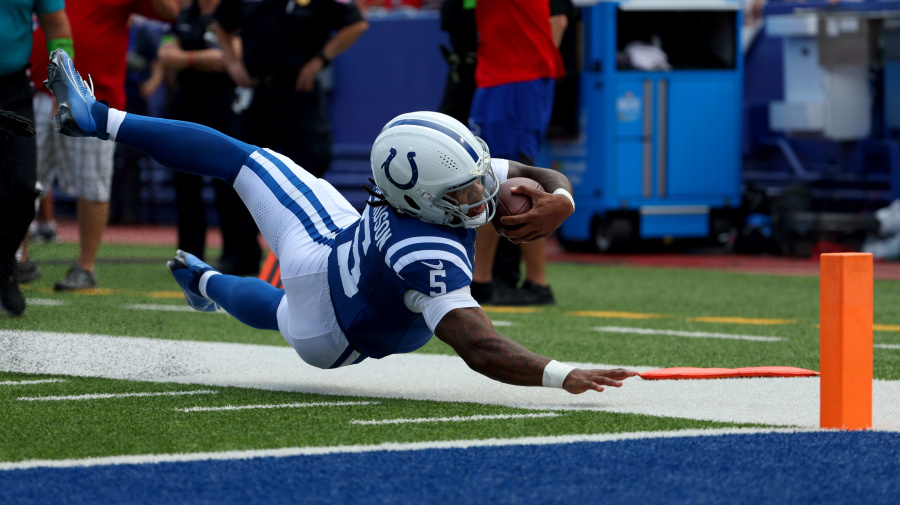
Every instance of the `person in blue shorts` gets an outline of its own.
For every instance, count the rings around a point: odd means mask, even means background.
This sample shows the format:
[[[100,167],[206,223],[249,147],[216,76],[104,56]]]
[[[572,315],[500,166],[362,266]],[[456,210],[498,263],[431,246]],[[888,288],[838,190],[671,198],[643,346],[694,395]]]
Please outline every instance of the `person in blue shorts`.
[[[455,119],[435,112],[406,113],[391,120],[377,137],[371,151],[374,187],[362,216],[326,180],[318,179],[284,156],[236,140],[197,124],[125,114],[96,100],[63,50],[52,53],[47,84],[59,102],[57,121],[60,133],[113,140],[144,152],[162,164],[178,171],[221,178],[232,185],[250,210],[263,235],[280,261],[284,290],[276,288],[259,279],[224,275],[182,250],[168,264],[189,305],[201,311],[223,310],[253,328],[278,330],[306,363],[319,368],[337,368],[394,354],[412,352],[422,346],[434,335],[451,346],[473,370],[499,381],[515,385],[555,387],[574,393],[622,386],[622,380],[637,374],[624,369],[604,370],[576,369],[535,353],[494,330],[491,321],[470,294],[476,227],[490,221],[499,184],[509,177],[520,176],[534,178],[550,191],[561,188],[572,191],[567,178],[556,172],[491,158],[486,144]],[[526,215],[504,217],[506,224],[526,223],[513,237],[547,237],[573,210],[567,196],[534,192],[534,209]]]

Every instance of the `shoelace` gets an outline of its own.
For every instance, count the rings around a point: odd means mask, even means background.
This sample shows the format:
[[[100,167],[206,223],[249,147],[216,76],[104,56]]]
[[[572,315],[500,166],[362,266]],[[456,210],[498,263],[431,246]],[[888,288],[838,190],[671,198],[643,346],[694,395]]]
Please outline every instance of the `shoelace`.
[[[85,89],[85,90],[89,91],[91,97],[95,97],[94,92],[94,87],[91,74],[88,74],[89,82],[84,80],[79,73],[76,72],[76,74],[80,80],[82,85]]]
[[[70,67],[78,78],[85,90],[89,91],[91,97],[95,97],[94,92],[94,87],[91,74],[88,75],[89,79],[89,85],[83,78],[74,68],[74,66]]]
[[[94,97],[94,87],[92,79],[92,77],[89,73],[89,79],[90,87],[88,87],[83,78],[81,80],[86,89],[89,89],[90,93],[90,96]],[[81,77],[80,75],[79,73],[79,77]]]

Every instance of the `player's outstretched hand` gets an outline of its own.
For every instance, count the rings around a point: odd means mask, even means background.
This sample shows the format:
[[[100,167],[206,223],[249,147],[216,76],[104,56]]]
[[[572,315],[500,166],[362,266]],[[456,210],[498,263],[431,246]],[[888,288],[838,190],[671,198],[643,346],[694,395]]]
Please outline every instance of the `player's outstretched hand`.
[[[31,120],[13,112],[0,109],[0,130],[6,130],[18,136],[25,137],[33,137],[35,134],[34,126]]]
[[[638,375],[638,372],[628,370],[619,368],[620,369],[604,370],[597,369],[593,370],[574,369],[570,372],[563,383],[563,388],[570,393],[575,394],[579,394],[589,390],[602,392],[606,386],[619,387],[623,386],[622,380]]]
[[[575,212],[569,199],[562,195],[556,195],[525,186],[519,186],[511,189],[512,193],[528,196],[532,201],[532,208],[527,212],[519,215],[502,217],[501,222],[508,226],[524,225],[518,228],[504,230],[504,236],[511,241],[518,244],[548,237],[561,225],[564,220]]]

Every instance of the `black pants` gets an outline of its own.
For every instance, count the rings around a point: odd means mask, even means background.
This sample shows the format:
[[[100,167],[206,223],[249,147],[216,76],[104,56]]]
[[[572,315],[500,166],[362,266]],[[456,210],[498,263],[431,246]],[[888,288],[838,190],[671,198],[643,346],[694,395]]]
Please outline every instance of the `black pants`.
[[[252,145],[273,150],[286,156],[315,176],[321,178],[329,167],[332,157],[332,143],[331,128],[326,118],[324,95],[318,85],[312,93],[297,92],[294,88],[295,77],[274,80],[262,78],[266,83],[254,89],[253,99],[247,110],[243,111],[238,120],[237,138]],[[249,213],[234,190],[229,187],[230,195],[224,195],[224,191],[217,193],[218,206],[223,223],[231,219],[231,225],[222,227],[224,244],[223,263],[234,259],[241,264],[246,264],[246,260],[255,254],[257,265],[259,261],[259,247],[256,241],[258,230]]]
[[[329,167],[332,157],[332,138],[331,127],[327,119],[324,95],[318,84],[312,92],[297,92],[294,88],[294,78],[277,80],[273,83],[255,88],[253,100],[248,108],[240,116],[239,139],[252,145],[272,149],[290,158],[296,163],[315,176],[321,178]]]
[[[122,144],[117,144],[115,148],[114,161],[114,169],[112,178],[109,205],[109,222],[117,224],[135,224],[140,222],[142,203],[139,197],[141,193],[141,172],[149,162],[149,156]],[[126,91],[126,103],[125,110],[129,113],[148,116],[147,100],[140,95],[138,83],[128,80],[125,85]]]
[[[135,224],[141,221],[142,202],[139,196],[141,192],[141,170],[150,160],[145,154],[130,148],[122,144],[117,144],[115,148],[114,163],[114,170],[111,185],[109,208],[109,222],[116,224]],[[125,108],[130,112],[131,108]]]
[[[0,274],[7,275],[6,270],[12,268],[16,251],[27,233],[29,224],[34,219],[36,191],[36,142],[34,138],[19,137],[0,129],[0,200],[3,210],[0,220]],[[0,108],[34,120],[34,114],[32,102],[32,91],[29,79],[24,71],[0,76]]]
[[[521,279],[521,270],[520,265],[522,257],[521,246],[501,237],[499,241],[492,270],[492,277],[495,282],[503,283],[511,287],[517,286]],[[521,154],[514,160],[526,165],[535,166],[535,160],[527,156]]]
[[[476,88],[474,63],[462,62],[456,68],[456,72],[450,71],[445,81],[444,90],[441,103],[438,108],[438,112],[447,114],[467,126],[474,95]]]
[[[233,188],[226,182],[214,178],[212,183],[215,191],[215,202],[223,238],[223,249],[219,266],[228,273],[256,275],[262,255],[257,238],[259,231],[251,215]],[[237,118],[230,108],[235,95],[233,88],[212,89],[208,88],[198,89],[178,88],[170,103],[169,118],[198,123],[230,135],[236,130]],[[205,237],[208,224],[205,205],[202,196],[204,182],[200,176],[173,171],[178,217],[178,248],[204,258],[205,254]]]

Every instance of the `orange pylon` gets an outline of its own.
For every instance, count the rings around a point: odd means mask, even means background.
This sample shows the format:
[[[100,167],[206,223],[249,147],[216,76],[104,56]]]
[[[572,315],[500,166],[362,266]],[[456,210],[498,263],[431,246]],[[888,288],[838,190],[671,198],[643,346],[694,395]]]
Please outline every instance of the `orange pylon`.
[[[873,340],[873,255],[866,253],[835,253],[820,255],[820,427],[853,430],[872,428]]]

